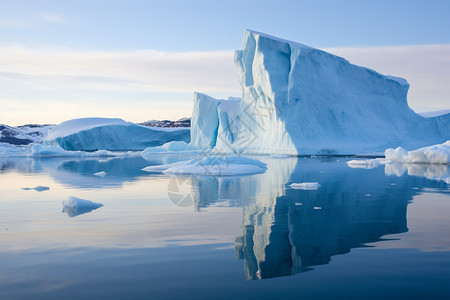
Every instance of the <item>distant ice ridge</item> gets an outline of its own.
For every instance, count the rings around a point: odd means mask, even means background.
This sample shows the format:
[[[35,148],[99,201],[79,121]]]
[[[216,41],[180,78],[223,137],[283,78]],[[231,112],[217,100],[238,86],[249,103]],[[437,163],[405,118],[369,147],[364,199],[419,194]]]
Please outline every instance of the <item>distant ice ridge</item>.
[[[162,172],[166,174],[176,174],[199,175],[222,176],[239,176],[263,173],[267,170],[266,164],[258,160],[239,156],[216,156],[212,155],[210,156],[200,157],[196,159],[192,159],[187,161],[183,161],[165,165],[150,166],[143,169],[144,171],[151,172]]]
[[[66,121],[52,128],[43,142],[46,145],[59,146],[66,150],[74,150],[93,151],[103,149],[116,151],[141,150],[151,146],[159,146],[171,141],[180,141],[189,142],[190,139],[189,128],[171,128],[151,127],[141,126],[121,119],[101,118],[83,118]]]
[[[236,51],[235,59],[243,92],[242,101],[235,101],[216,99],[200,93],[195,93],[191,129],[191,145],[203,148],[212,148],[217,151],[229,153],[312,155],[354,154],[358,153],[379,152],[391,147],[402,147],[409,150],[444,142],[450,139],[450,114],[427,118],[415,113],[407,106],[407,93],[409,86],[406,80],[392,76],[386,76],[370,69],[354,65],[342,58],[320,50],[253,31],[245,31],[243,50]]]

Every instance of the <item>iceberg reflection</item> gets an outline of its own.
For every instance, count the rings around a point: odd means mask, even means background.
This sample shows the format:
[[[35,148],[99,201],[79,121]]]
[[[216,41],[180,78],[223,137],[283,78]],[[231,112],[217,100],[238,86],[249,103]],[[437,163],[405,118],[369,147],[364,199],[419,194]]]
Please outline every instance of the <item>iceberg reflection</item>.
[[[194,199],[197,209],[225,202],[229,205],[243,205],[243,218],[240,235],[235,240],[236,257],[244,262],[246,276],[248,280],[287,276],[310,270],[315,266],[329,263],[333,255],[349,253],[352,248],[362,247],[366,244],[383,240],[384,235],[407,232],[407,204],[425,187],[443,187],[444,183],[411,176],[388,177],[382,168],[370,169],[351,169],[337,158],[315,159],[305,158],[284,160],[262,160],[269,165],[266,173],[249,177],[233,178],[192,177]],[[320,186],[319,190],[303,190],[289,188],[289,184],[295,182],[318,182]]]
[[[406,174],[411,176],[415,176],[424,177],[428,179],[447,182],[445,183],[450,184],[450,172],[449,165],[445,164],[429,164],[395,163],[385,165],[385,174],[390,175],[401,176]]]

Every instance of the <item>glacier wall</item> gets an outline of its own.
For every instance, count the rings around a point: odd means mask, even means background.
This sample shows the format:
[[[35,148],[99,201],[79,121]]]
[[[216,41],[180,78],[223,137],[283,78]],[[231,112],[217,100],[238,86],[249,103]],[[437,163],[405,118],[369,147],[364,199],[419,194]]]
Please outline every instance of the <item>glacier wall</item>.
[[[220,112],[220,101],[202,108],[208,118],[198,118],[204,114],[198,110],[197,118],[193,118],[193,124],[201,129],[203,136],[192,130],[193,141],[202,140],[202,145],[206,145],[205,140],[214,141],[209,145],[218,151],[259,154],[278,153],[299,155],[324,154],[351,154],[373,152],[381,152],[388,148],[402,147],[409,150],[434,144],[442,143],[450,139],[450,114],[429,118],[422,117],[409,108],[407,101],[408,84],[406,80],[396,77],[383,75],[373,70],[351,64],[343,58],[304,45],[248,30],[244,35],[243,50],[236,51],[235,56],[243,97],[238,113]],[[195,125],[199,120],[204,123]]]

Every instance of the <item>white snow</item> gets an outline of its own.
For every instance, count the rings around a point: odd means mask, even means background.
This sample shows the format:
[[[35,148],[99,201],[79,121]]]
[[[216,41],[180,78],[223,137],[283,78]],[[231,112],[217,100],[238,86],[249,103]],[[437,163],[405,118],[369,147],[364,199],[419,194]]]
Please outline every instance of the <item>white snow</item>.
[[[70,135],[75,134],[81,131],[87,130],[98,127],[107,126],[117,125],[130,126],[134,124],[123,120],[118,118],[79,118],[65,121],[49,130],[46,140],[53,140],[57,138],[65,137]]]
[[[139,125],[119,119],[99,118],[83,118],[66,121],[54,127],[50,130],[48,135],[43,141],[45,145],[59,146],[67,150],[76,150],[93,151],[102,149],[118,151],[137,150],[143,150],[148,147],[155,146],[159,146],[171,141],[183,141],[188,142],[190,139],[190,128],[173,128],[149,127]]]
[[[442,144],[439,144],[421,148],[413,151],[407,151],[403,148],[399,147],[395,149],[390,148],[385,151],[385,155],[386,159],[394,162],[411,163],[417,163],[440,164],[450,164],[450,140]]]
[[[94,202],[88,200],[82,199],[72,196],[70,196],[67,200],[63,200],[62,202],[63,208],[63,212],[67,213],[70,217],[72,217],[92,211],[103,206],[103,204]]]
[[[317,182],[304,182],[302,183],[293,183],[288,186],[292,188],[293,189],[310,190],[317,190],[320,186],[321,185]]]
[[[105,177],[107,173],[103,171],[99,171],[101,172],[94,173],[93,175],[100,177]]]
[[[266,164],[265,164],[258,160],[239,156],[206,156],[195,159],[164,165],[150,166],[143,169],[144,171],[151,172],[162,172],[166,174],[177,174],[200,175],[223,176],[239,176],[263,173],[267,170]]]

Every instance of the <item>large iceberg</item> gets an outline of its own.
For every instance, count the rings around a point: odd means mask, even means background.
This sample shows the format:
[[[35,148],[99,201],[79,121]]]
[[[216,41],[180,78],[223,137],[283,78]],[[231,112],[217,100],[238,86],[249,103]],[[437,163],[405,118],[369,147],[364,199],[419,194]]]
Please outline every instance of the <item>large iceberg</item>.
[[[242,50],[236,51],[235,58],[243,93],[243,100],[228,102],[197,93],[194,98],[194,110],[192,118],[191,145],[223,152],[265,154],[276,153],[298,155],[327,154],[351,154],[383,151],[388,148],[400,146],[408,150],[444,142],[450,139],[450,114],[427,118],[415,113],[407,104],[407,93],[409,85],[405,79],[383,75],[373,70],[351,64],[345,59],[311,47],[252,31],[246,31]]]
[[[190,133],[189,128],[171,128],[149,127],[139,125],[116,118],[83,118],[66,121],[52,128],[43,142],[46,145],[59,146],[66,150],[74,150],[93,151],[102,149],[118,151],[143,150],[148,147],[155,146],[159,146],[172,141],[179,141],[190,142]]]

